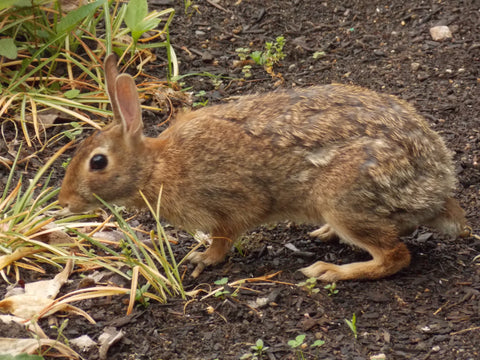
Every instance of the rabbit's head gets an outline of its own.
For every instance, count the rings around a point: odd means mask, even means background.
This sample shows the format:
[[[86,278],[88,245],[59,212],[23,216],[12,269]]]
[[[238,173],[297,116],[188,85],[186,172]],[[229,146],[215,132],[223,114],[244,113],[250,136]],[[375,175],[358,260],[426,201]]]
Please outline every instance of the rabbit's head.
[[[113,54],[105,59],[105,71],[107,90],[111,102],[114,115],[113,123],[101,131],[97,131],[87,139],[81,145],[68,167],[59,196],[59,201],[66,211],[76,213],[85,212],[91,210],[99,205],[96,195],[107,202],[114,200],[118,205],[129,204],[132,194],[138,190],[138,182],[145,178],[145,174],[141,172],[142,162],[138,160],[142,155],[144,147],[143,125],[137,91],[133,78],[127,74],[119,74],[116,65],[116,58]]]

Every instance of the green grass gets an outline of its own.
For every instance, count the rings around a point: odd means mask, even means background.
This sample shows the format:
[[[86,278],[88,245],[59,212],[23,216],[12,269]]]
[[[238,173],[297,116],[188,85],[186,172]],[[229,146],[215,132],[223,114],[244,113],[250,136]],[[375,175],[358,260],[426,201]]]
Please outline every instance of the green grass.
[[[34,271],[45,273],[45,264],[59,268],[65,265],[69,259],[73,259],[80,272],[98,268],[107,269],[123,277],[131,283],[132,305],[135,300],[146,305],[150,298],[165,303],[169,297],[186,297],[177,265],[169,241],[159,221],[159,202],[155,208],[149,205],[156,222],[157,229],[147,234],[152,245],[147,245],[138,238],[136,229],[132,228],[116,209],[107,204],[116,221],[86,222],[87,215],[73,216],[62,219],[54,219],[55,211],[59,209],[58,201],[52,201],[59,191],[48,186],[48,168],[68,148],[68,144],[55,154],[38,172],[26,188],[21,178],[13,187],[13,176],[16,169],[14,164],[8,178],[6,187],[0,199],[0,273],[5,281],[9,282],[9,275],[15,274],[15,278],[22,278],[21,271]],[[100,231],[107,231],[112,228],[121,231],[123,239],[114,244],[106,243],[94,235]],[[61,239],[60,243],[50,243],[52,238]],[[92,229],[88,234],[78,229]]]
[[[0,118],[14,124],[17,130],[16,141],[42,150],[57,143],[61,137],[75,138],[85,126],[101,127],[92,117],[105,117],[112,114],[107,108],[108,101],[105,95],[102,62],[107,53],[114,51],[127,66],[136,65],[137,75],[143,77],[142,66],[153,58],[151,51],[155,48],[164,48],[168,62],[165,68],[165,79],[178,76],[178,65],[167,33],[175,11],[171,8],[149,12],[147,0],[131,0],[125,3],[118,0],[96,0],[69,12],[62,11],[59,1],[45,0],[9,0],[0,4],[0,61],[2,70],[0,74]],[[109,269],[131,282],[131,303],[136,301],[148,306],[149,299],[165,302],[168,297],[185,297],[177,265],[165,233],[159,222],[158,205],[151,208],[158,229],[148,235],[153,247],[147,246],[137,237],[136,233],[115,209],[111,208],[115,221],[90,221],[89,216],[74,216],[56,220],[54,212],[60,208],[55,200],[59,190],[48,186],[50,167],[71,144],[70,143],[57,152],[34,176],[28,184],[21,178],[15,183],[19,159],[0,158],[1,163],[10,168],[7,185],[0,195],[0,275],[9,282],[13,272],[18,280],[22,271],[45,272],[45,264],[60,268],[70,259],[74,259],[79,272],[97,268]],[[49,138],[43,134],[45,124],[41,117],[52,108],[73,119],[59,135]],[[122,232],[124,240],[116,247],[97,239],[95,233],[115,228]],[[155,92],[161,84],[167,85],[166,81],[151,77],[140,86],[140,93]],[[51,244],[48,239],[60,234],[65,243]],[[125,273],[119,269],[126,265],[130,269]]]
[[[32,146],[35,141],[43,145],[41,133],[49,125],[42,121],[42,115],[54,109],[73,119],[72,122],[99,128],[100,126],[92,117],[105,117],[112,114],[107,109],[108,102],[104,89],[102,59],[113,50],[128,65],[137,64],[138,75],[142,75],[142,66],[153,58],[151,51],[155,48],[164,48],[168,59],[165,78],[169,79],[179,74],[175,54],[169,40],[169,27],[175,12],[171,7],[161,11],[148,12],[146,0],[130,0],[127,4],[116,0],[97,0],[67,13],[62,12],[58,1],[46,0],[15,0],[0,4],[0,16],[2,20],[0,28],[0,58],[2,70],[0,74],[0,118],[18,123],[28,147]],[[149,37],[143,37],[148,31]],[[29,129],[33,127],[33,135]]]

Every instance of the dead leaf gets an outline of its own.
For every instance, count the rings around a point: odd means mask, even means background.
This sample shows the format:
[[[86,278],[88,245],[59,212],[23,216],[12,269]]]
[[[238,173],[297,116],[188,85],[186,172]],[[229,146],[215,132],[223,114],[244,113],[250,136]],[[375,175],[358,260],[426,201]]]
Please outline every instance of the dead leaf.
[[[31,354],[35,354],[44,346],[54,348],[64,356],[69,357],[76,359],[82,358],[74,351],[67,346],[61,343],[57,340],[47,339],[38,339],[30,338],[22,339],[4,338],[0,338],[0,354],[5,355],[10,355],[14,356],[19,355],[24,353]]]
[[[35,248],[31,247],[23,247],[15,250],[13,253],[5,255],[0,256],[0,270],[11,264],[16,261],[21,259],[24,257],[38,253],[44,251],[44,249]]]
[[[24,288],[25,292],[22,294],[13,295],[6,298],[0,302],[0,309],[1,311],[15,315],[24,319],[29,319],[36,315],[46,307],[52,305],[52,304],[60,289],[67,280],[73,269],[73,261],[69,259],[63,271],[55,276],[55,278],[50,280],[43,280],[32,283],[26,283]]]
[[[36,117],[39,124],[45,129],[52,127],[58,119],[63,119],[62,123],[63,122],[68,122],[76,120],[73,116],[68,115],[63,112],[56,109],[49,109],[37,112]],[[29,123],[33,123],[33,116],[29,114],[25,116],[25,121]],[[21,120],[18,117],[17,120]]]
[[[93,346],[97,345],[97,343],[91,339],[88,335],[83,335],[79,337],[69,340],[70,344],[75,346],[80,349],[83,352],[89,351]]]
[[[112,327],[107,327],[103,330],[105,331],[100,335],[98,340],[101,345],[100,347],[99,354],[100,359],[107,359],[107,353],[110,347],[122,338],[123,338],[124,333],[120,330],[119,332],[116,328]]]

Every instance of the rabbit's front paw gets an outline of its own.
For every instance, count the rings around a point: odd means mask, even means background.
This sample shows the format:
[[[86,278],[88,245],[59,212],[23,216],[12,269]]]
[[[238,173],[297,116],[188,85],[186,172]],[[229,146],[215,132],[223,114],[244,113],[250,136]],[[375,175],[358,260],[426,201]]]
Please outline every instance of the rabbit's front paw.
[[[218,263],[222,261],[224,256],[220,258],[216,256],[212,256],[212,252],[208,248],[205,252],[194,252],[189,255],[187,259],[192,263],[197,265],[191,275],[193,278],[197,278],[199,276],[206,266],[213,265]]]
[[[194,278],[198,277],[205,267],[211,265],[217,264],[223,261],[231,245],[231,241],[227,238],[223,237],[214,237],[212,243],[208,249],[204,252],[194,252],[189,255],[187,259],[191,262],[197,265],[191,276]]]
[[[321,240],[325,242],[329,241],[337,237],[337,235],[333,229],[329,224],[326,224],[314,231],[310,232],[310,236],[319,238]]]
[[[186,258],[192,263],[197,264],[194,270],[191,275],[193,278],[197,278],[203,270],[207,264],[206,265],[204,257],[205,253],[203,252],[193,252]]]

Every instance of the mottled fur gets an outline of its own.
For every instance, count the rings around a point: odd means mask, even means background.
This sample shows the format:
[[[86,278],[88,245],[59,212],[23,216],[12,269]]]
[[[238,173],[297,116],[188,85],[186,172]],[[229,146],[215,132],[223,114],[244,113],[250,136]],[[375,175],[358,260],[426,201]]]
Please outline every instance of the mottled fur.
[[[392,274],[409,264],[410,258],[408,250],[398,239],[399,235],[406,234],[420,225],[431,225],[456,237],[465,225],[464,212],[452,197],[456,184],[451,154],[441,138],[409,104],[393,96],[379,94],[359,87],[335,84],[242,97],[236,102],[209,107],[182,114],[156,139],[143,137],[140,108],[133,79],[126,74],[118,75],[113,57],[108,57],[106,71],[107,84],[115,115],[115,123],[86,140],[70,164],[61,189],[60,202],[72,212],[82,212],[98,206],[92,192],[107,201],[138,207],[144,206],[139,189],[154,203],[162,189],[161,207],[162,215],[171,222],[191,231],[201,230],[212,234],[213,242],[207,252],[194,254],[191,260],[198,264],[195,276],[206,266],[223,260],[233,241],[244,232],[261,224],[288,219],[325,226],[315,234],[328,239],[335,235],[370,252],[374,259],[370,261],[340,266],[320,262],[301,270],[307,275],[330,281],[346,279],[377,278]],[[100,171],[89,170],[89,159],[99,152],[109,157],[108,167]]]

